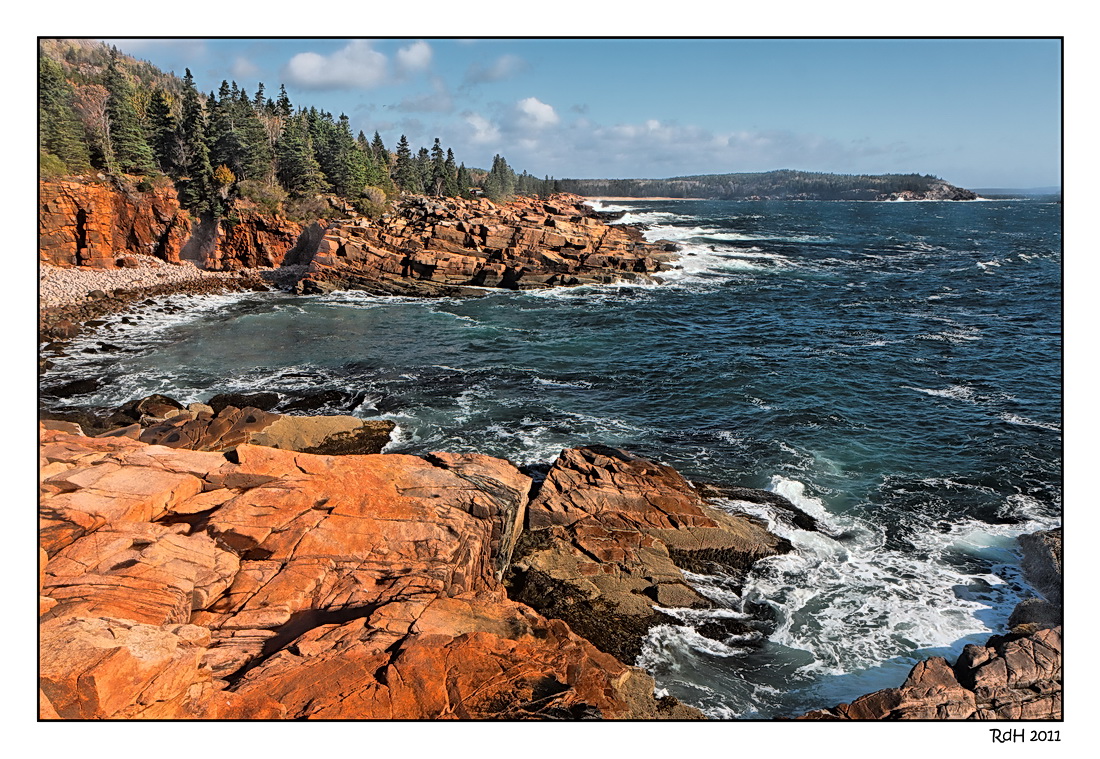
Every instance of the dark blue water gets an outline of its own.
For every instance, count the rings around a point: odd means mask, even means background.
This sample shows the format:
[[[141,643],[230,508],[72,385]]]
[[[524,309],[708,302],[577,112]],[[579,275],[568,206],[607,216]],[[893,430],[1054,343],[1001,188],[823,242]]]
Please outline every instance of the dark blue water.
[[[720,717],[772,717],[830,705],[900,682],[915,660],[933,653],[950,656],[1000,630],[1025,587],[1016,568],[1015,535],[1061,522],[1061,205],[1032,202],[911,203],[631,201],[624,221],[649,224],[647,236],[683,244],[682,268],[657,287],[604,287],[493,294],[470,300],[378,298],[352,293],[312,297],[266,294],[176,298],[188,311],[171,317],[147,310],[136,327],[112,319],[95,338],[84,340],[45,377],[45,386],[92,375],[103,378],[100,389],[65,403],[110,405],[158,391],[191,402],[225,391],[277,390],[286,405],[311,397],[314,410],[391,418],[400,425],[390,450],[417,453],[435,450],[478,451],[525,463],[552,461],[561,448],[595,442],[621,446],[671,464],[693,480],[767,488],[783,493],[824,522],[825,535],[796,531],[759,506],[725,501],[722,507],[758,514],[795,543],[796,553],[762,562],[741,596],[717,578],[692,578],[724,608],[705,613],[678,611],[652,635],[640,662],[654,673],[661,688]],[[739,617],[758,627],[757,635],[712,640],[695,631],[699,620],[719,616]],[[98,339],[127,349],[90,352]]]

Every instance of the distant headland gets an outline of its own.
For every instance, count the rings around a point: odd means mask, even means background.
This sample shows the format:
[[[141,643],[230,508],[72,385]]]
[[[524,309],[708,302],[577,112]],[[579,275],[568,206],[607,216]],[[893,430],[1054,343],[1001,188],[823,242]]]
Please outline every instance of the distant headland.
[[[695,175],[658,179],[560,179],[558,185],[561,191],[589,197],[761,200],[852,200],[878,201],[901,200],[974,200],[979,197],[975,192],[955,186],[933,175],[904,174],[863,175],[810,172],[784,169],[768,172]]]

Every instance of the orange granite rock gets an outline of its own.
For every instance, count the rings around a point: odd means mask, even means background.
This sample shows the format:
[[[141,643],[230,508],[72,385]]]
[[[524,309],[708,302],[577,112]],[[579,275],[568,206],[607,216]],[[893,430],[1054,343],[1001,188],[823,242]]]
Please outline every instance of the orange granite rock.
[[[528,509],[528,527],[517,547],[510,581],[514,596],[546,615],[566,620],[574,631],[623,660],[633,662],[650,627],[670,620],[655,607],[708,607],[712,604],[688,585],[681,570],[738,575],[762,558],[790,551],[790,544],[767,531],[760,523],[748,517],[726,513],[708,506],[689,482],[673,469],[610,447],[594,446],[562,451]]]
[[[465,293],[471,287],[498,287],[515,289],[616,282],[656,283],[659,273],[670,268],[672,244],[664,242],[653,244],[644,242],[641,234],[630,228],[602,224],[581,197],[562,194],[546,200],[522,198],[501,206],[482,199],[406,197],[393,212],[375,223],[364,219],[330,225],[310,260],[307,275],[296,285],[299,292],[311,293],[339,289],[358,289],[376,292],[431,295]]]
[[[43,263],[64,266],[89,266],[99,268],[114,268],[127,265],[124,254],[133,253],[154,256],[170,262],[178,262],[180,251],[191,233],[191,216],[180,208],[175,190],[170,184],[142,190],[104,182],[72,179],[65,181],[41,181],[39,187],[39,260]]]
[[[324,456],[242,444],[232,456],[149,445],[126,437],[94,438],[40,427],[44,468],[40,507],[45,515],[40,593],[40,713],[44,719],[164,718],[698,718],[700,714],[669,699],[655,699],[653,680],[579,638],[568,627],[508,598],[498,577],[523,517],[531,481],[508,462],[474,454]],[[72,518],[67,532],[59,528],[61,513]]]

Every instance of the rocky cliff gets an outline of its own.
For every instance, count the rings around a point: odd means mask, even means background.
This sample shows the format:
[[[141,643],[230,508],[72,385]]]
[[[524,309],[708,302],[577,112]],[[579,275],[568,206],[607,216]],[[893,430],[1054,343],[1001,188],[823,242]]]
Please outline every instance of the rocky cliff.
[[[135,266],[133,255],[151,256],[170,263],[190,261],[208,271],[230,271],[248,268],[280,266],[302,237],[304,225],[279,217],[260,213],[241,203],[226,220],[198,220],[180,207],[176,193],[170,183],[151,185],[126,177],[116,180],[72,178],[39,182],[39,262],[56,266],[79,266],[106,269]]]
[[[653,679],[577,634],[573,615],[563,621],[508,596],[503,582],[531,506],[540,534],[534,542],[559,556],[553,561],[527,549],[523,571],[556,578],[591,611],[653,615],[652,604],[699,601],[676,565],[738,557],[738,563],[775,552],[778,542],[754,523],[710,510],[671,469],[610,449],[566,450],[531,505],[532,479],[506,461],[476,454],[386,455],[318,455],[252,444],[228,433],[232,423],[271,434],[273,422],[255,409],[221,408],[221,437],[212,437],[210,408],[179,409],[165,399],[151,397],[128,409],[139,429],[91,438],[72,422],[44,422],[40,428],[40,711],[42,718],[319,718],[696,719],[702,715],[670,698],[655,698]],[[230,453],[143,443],[147,431],[161,437],[166,419],[179,431],[199,420],[207,425],[172,442],[216,448],[232,443]],[[571,488],[576,477],[589,478],[589,487]]]
[[[167,261],[178,262],[181,250],[191,235],[192,217],[180,208],[175,190],[170,185],[151,187],[143,191],[122,183],[73,178],[66,181],[41,181],[39,187],[39,262],[60,266],[86,266],[100,268],[114,268],[127,265],[126,254],[150,255]]]
[[[365,220],[330,225],[309,265],[309,270],[296,289],[304,294],[353,289],[382,293],[438,295],[467,293],[469,287],[495,287],[515,289],[616,282],[659,282],[658,273],[670,268],[673,246],[667,243],[648,244],[635,229],[604,224],[579,196],[556,195],[547,200],[522,198],[503,206],[484,200],[409,198],[400,202],[392,213],[375,222]]]

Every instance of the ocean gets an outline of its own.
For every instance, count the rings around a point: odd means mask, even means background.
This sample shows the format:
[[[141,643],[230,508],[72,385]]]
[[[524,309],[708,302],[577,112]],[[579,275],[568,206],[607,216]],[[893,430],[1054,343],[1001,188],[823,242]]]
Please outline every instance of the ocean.
[[[793,553],[760,561],[739,594],[726,578],[692,575],[688,578],[720,606],[708,611],[668,610],[669,623],[654,628],[637,663],[655,676],[659,689],[722,719],[766,719],[833,705],[901,682],[914,663],[931,655],[957,656],[962,647],[1003,631],[1014,603],[1032,592],[1020,574],[1016,536],[1062,523],[1062,205],[1035,201],[911,202],[639,201],[593,203],[599,210],[626,211],[619,223],[644,224],[647,240],[668,239],[682,246],[680,265],[657,286],[619,285],[487,294],[469,299],[380,297],[351,292],[317,296],[259,293],[161,298],[74,341],[42,377],[41,401],[46,407],[112,406],[156,392],[190,403],[223,392],[277,391],[281,410],[390,418],[398,425],[386,452],[477,451],[535,467],[551,463],[562,448],[594,443],[617,446],[674,466],[692,481],[768,489],[784,495],[821,522],[821,532],[800,531],[765,506],[718,500],[718,507],[755,514],[795,545]],[[746,620],[756,632],[717,640],[699,634],[699,624],[717,616]],[[57,398],[50,389],[92,377],[98,385],[79,395]]]

